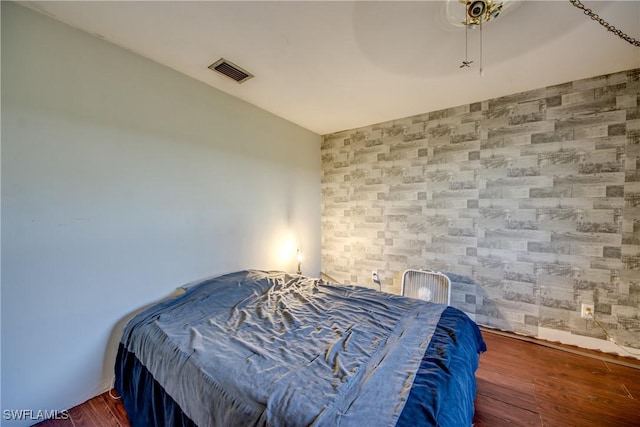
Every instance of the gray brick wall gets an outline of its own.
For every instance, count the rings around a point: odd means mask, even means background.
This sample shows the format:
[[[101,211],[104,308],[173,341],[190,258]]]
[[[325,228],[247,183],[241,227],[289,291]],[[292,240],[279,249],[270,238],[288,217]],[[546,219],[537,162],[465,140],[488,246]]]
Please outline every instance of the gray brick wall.
[[[480,324],[536,336],[540,326],[603,339],[605,335],[590,321],[580,318],[580,303],[595,303],[596,314],[620,344],[640,348],[640,69],[563,84],[324,136],[322,151],[322,269],[343,283],[371,285],[371,270],[378,269],[385,291],[399,293],[402,272],[408,268],[436,269],[449,274],[453,281],[452,304],[466,312]]]

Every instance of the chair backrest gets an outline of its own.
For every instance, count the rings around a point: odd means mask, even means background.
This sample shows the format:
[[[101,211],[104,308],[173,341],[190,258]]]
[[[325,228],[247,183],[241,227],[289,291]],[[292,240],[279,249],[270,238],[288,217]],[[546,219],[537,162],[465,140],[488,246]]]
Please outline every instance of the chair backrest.
[[[402,278],[402,285],[401,294],[406,296],[433,302],[450,305],[451,293],[451,280],[443,273],[425,270],[419,270],[409,269],[404,272]]]

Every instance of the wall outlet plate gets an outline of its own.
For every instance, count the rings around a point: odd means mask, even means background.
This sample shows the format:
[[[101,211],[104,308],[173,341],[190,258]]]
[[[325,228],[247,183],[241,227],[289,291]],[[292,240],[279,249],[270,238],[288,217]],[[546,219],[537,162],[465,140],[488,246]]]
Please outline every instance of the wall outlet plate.
[[[372,281],[377,284],[380,284],[380,280],[378,275],[378,271],[376,270],[372,270]]]
[[[587,304],[583,303],[581,307],[581,317],[584,318],[591,318],[594,313],[594,304]]]

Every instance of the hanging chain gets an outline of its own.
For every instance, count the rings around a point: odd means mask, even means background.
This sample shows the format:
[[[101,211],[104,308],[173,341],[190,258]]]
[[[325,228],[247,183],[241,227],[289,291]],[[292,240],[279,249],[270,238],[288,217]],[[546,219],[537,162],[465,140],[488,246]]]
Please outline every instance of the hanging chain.
[[[459,68],[470,67],[470,64],[474,62],[473,61],[469,61],[468,58],[468,25],[465,25],[465,59],[462,63]]]
[[[640,41],[627,35],[627,34],[622,31],[611,25],[598,15],[594,13],[591,9],[587,8],[582,4],[580,0],[568,0],[577,8],[583,10],[584,14],[589,16],[592,20],[596,21],[605,28],[619,37],[624,40],[635,46],[640,46]]]

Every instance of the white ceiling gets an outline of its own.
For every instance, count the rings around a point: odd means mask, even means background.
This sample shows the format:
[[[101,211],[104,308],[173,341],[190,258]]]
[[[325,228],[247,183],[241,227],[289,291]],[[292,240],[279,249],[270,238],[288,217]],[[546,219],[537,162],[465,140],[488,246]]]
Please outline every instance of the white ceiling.
[[[465,57],[465,28],[458,24],[465,12],[457,0],[443,1],[386,2],[342,1],[227,1],[160,1],[124,1],[40,1],[20,3],[176,70],[320,134],[326,134],[588,77],[640,67],[640,50],[610,33],[566,1],[507,1],[505,13],[485,25],[483,31],[483,54],[484,76],[479,75],[479,30],[469,31],[469,58],[475,61],[472,68],[458,68]],[[640,37],[640,1],[582,1],[607,21],[636,39]],[[251,72],[256,77],[240,85],[208,69],[209,65],[222,56]]]

